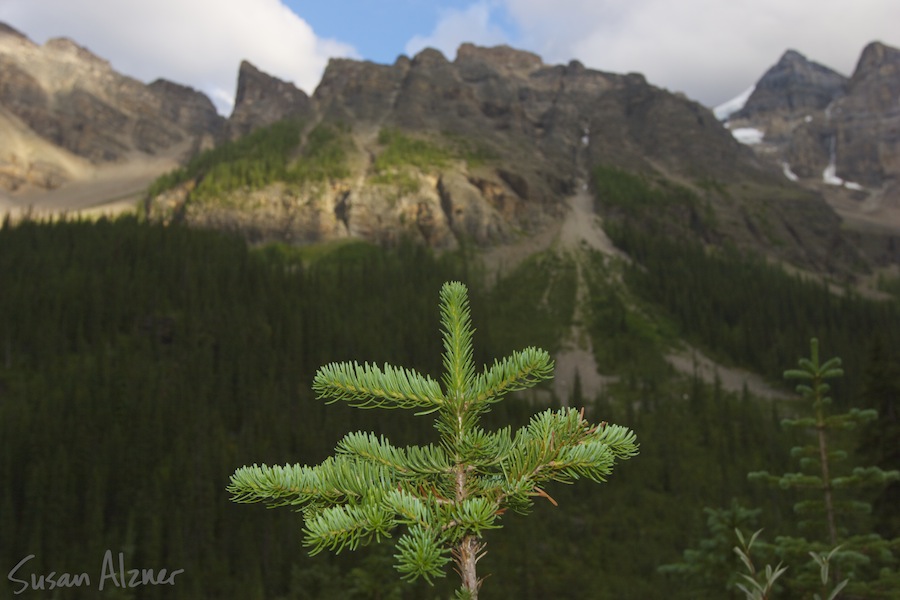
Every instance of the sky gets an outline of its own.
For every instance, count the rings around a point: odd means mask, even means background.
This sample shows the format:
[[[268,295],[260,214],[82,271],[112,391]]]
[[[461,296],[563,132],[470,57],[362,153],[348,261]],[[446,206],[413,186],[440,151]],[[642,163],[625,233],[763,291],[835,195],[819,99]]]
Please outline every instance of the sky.
[[[240,60],[246,59],[265,72],[291,82],[311,95],[318,83],[330,57],[346,57],[390,64],[400,55],[413,56],[425,47],[437,48],[452,61],[461,42],[488,46],[504,44],[540,54],[546,64],[564,64],[575,58],[590,68],[619,73],[640,72],[654,85],[681,93],[711,108],[735,97],[754,83],[790,48],[849,77],[865,44],[875,40],[900,48],[900,0],[569,0],[0,0],[0,19],[41,44],[53,37],[68,37],[110,62],[115,69],[147,83],[162,77],[206,92],[224,115],[231,112]]]

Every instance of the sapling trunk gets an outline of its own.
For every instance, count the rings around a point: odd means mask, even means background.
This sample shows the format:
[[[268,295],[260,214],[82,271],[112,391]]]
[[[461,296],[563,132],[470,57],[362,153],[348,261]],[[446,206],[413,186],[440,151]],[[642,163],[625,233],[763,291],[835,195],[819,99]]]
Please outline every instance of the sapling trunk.
[[[476,565],[482,554],[484,546],[476,536],[472,535],[468,535],[461,540],[453,552],[457,567],[457,570],[461,578],[462,589],[468,592],[473,600],[477,600],[481,581],[477,578]]]

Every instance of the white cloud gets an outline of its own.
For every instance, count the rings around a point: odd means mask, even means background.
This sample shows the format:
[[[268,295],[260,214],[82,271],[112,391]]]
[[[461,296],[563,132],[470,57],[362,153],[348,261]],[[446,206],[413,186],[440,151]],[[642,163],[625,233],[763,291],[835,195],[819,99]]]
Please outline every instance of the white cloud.
[[[491,22],[492,8],[485,2],[481,2],[471,5],[463,10],[454,9],[442,11],[440,19],[431,34],[427,36],[416,35],[405,45],[405,53],[412,56],[428,46],[441,51],[448,59],[453,59],[457,49],[462,43],[467,42],[485,46],[491,46],[509,42],[507,36],[501,28]]]
[[[155,0],[151,2],[126,0],[4,0],[0,7],[0,21],[7,22],[40,43],[51,37],[63,36],[71,38],[111,63],[119,71],[147,82],[162,77],[206,92],[221,111],[231,110],[240,60],[246,59],[265,72],[286,80],[311,93],[319,81],[330,56],[358,56],[351,46],[337,41],[318,38],[308,24],[278,0]]]
[[[738,0],[726,2],[719,0],[630,0],[626,2],[615,0],[503,0],[507,11],[520,30],[518,44],[542,55],[547,63],[557,63],[576,58],[592,68],[616,72],[643,72],[651,83],[684,93],[711,106],[732,98],[757,80],[789,48],[798,50],[813,60],[850,75],[864,45],[877,39],[894,46],[900,42],[896,24],[900,22],[900,3],[895,0],[859,0],[851,5],[844,0]]]

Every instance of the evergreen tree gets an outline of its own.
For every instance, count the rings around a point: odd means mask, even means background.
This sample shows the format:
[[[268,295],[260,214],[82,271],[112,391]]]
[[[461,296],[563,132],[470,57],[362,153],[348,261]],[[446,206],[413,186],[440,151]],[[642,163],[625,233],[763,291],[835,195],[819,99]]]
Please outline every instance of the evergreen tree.
[[[480,417],[509,392],[528,388],[550,377],[553,365],[547,352],[533,347],[517,352],[477,374],[475,369],[467,288],[459,282],[445,283],[439,296],[443,331],[443,390],[438,382],[409,369],[344,362],[330,364],[318,370],[312,386],[320,398],[347,403],[358,408],[407,408],[434,415],[441,443],[400,448],[371,433],[350,432],[338,443],[336,455],[313,467],[299,465],[242,467],[233,474],[228,488],[236,502],[264,502],[302,507],[306,526],[304,542],[314,555],[326,549],[338,552],[390,537],[395,528],[404,528],[396,544],[396,569],[407,579],[443,577],[445,565],[453,561],[463,582],[457,597],[477,598],[482,581],[476,574],[476,564],[484,553],[483,532],[500,527],[498,518],[508,509],[527,514],[536,496],[555,502],[541,486],[550,481],[570,482],[583,476],[600,483],[610,474],[617,459],[626,459],[638,454],[633,431],[604,423],[592,425],[575,409],[548,410],[533,416],[529,423],[513,434],[509,427],[488,433],[479,424]]]
[[[770,482],[785,490],[796,490],[803,498],[794,505],[800,532],[812,537],[779,536],[775,542],[777,554],[789,565],[797,565],[797,570],[789,580],[795,592],[820,588],[819,576],[823,572],[820,561],[826,552],[836,566],[834,573],[837,581],[846,576],[852,581],[848,589],[853,594],[862,593],[869,597],[888,597],[900,582],[895,574],[900,540],[885,540],[876,534],[866,532],[871,529],[865,518],[871,511],[871,505],[863,500],[863,487],[883,486],[900,478],[898,471],[885,471],[877,467],[842,467],[851,455],[840,446],[847,441],[841,435],[877,418],[877,411],[853,409],[834,415],[827,410],[832,401],[828,395],[831,386],[825,380],[843,376],[839,357],[820,362],[817,339],[811,339],[810,357],[799,359],[799,368],[785,371],[785,378],[800,380],[797,390],[812,411],[812,416],[783,420],[783,426],[813,433],[813,440],[792,449],[792,455],[800,460],[800,471],[776,476],[764,471],[749,473],[749,479]],[[814,557],[806,570],[799,573],[799,564],[810,556]],[[821,580],[821,587],[829,583]]]

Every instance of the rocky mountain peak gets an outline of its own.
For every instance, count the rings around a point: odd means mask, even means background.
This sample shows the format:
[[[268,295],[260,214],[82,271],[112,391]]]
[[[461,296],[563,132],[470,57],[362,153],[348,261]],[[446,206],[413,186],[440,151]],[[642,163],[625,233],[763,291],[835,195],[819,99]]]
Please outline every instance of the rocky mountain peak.
[[[40,47],[36,44],[25,35],[14,28],[0,21],[0,55],[10,53],[28,53],[36,50]]]
[[[871,72],[878,72],[884,69],[894,70],[900,60],[900,50],[876,41],[870,43],[865,47],[857,64],[854,74],[854,79],[864,76]]]
[[[788,51],[761,78],[743,108],[730,116],[727,125],[736,134],[753,133],[744,139],[761,159],[780,167],[786,178],[821,194],[841,215],[847,227],[859,225],[867,229],[894,232],[900,220],[900,146],[897,142],[897,133],[900,129],[900,50],[872,41],[862,52],[852,78],[847,78],[832,70],[808,59],[797,51]]]
[[[413,57],[412,62],[413,66],[427,68],[440,67],[450,63],[443,53],[436,49],[428,47],[422,50]]]
[[[211,100],[203,93],[193,88],[163,79],[157,79],[147,87],[160,100],[160,112],[167,118],[192,134],[198,136],[213,135],[221,129],[224,123],[224,118],[220,116]]]
[[[413,66],[413,62],[408,57],[402,56],[392,65],[377,64],[373,62],[334,58],[330,59],[320,82],[313,95],[313,101],[322,117],[369,123],[383,120],[391,109],[396,99],[399,90]]]
[[[249,62],[245,60],[240,63],[234,108],[228,122],[228,137],[235,139],[255,129],[292,116],[308,115],[312,110],[311,100],[307,94],[290,83],[263,72]]]
[[[848,102],[856,109],[862,109],[883,115],[900,112],[900,49],[894,48],[879,42],[874,42],[867,45],[863,51],[849,84],[850,92]]]
[[[835,71],[818,63],[809,60],[802,54],[794,50],[787,50],[776,64],[767,71],[757,83],[753,92],[742,109],[733,115],[734,118],[746,118],[751,119],[762,113],[773,113],[792,114],[823,109],[845,90],[848,79]]]
[[[510,241],[516,232],[535,232],[550,229],[567,210],[567,197],[587,191],[594,165],[603,164],[658,177],[680,177],[687,181],[774,181],[778,172],[765,173],[751,151],[737,142],[706,107],[651,85],[641,75],[617,75],[589,69],[575,60],[567,65],[545,65],[537,55],[503,46],[484,48],[468,44],[461,47],[452,63],[436,49],[425,49],[410,59],[402,56],[392,65],[345,59],[331,59],[312,98],[313,111],[308,131],[330,127],[345,150],[347,174],[321,185],[288,189],[276,183],[247,195],[238,191],[240,209],[193,204],[188,186],[160,199],[158,205],[183,211],[187,222],[253,231],[254,239],[321,240],[350,235],[376,240],[396,239],[402,232],[437,248],[449,248],[463,240],[485,246]],[[231,120],[236,120],[240,107],[257,108],[247,101],[250,82],[270,80],[246,63],[240,71],[245,86]],[[403,147],[419,148],[440,158],[419,161],[417,157],[400,157]],[[393,162],[382,165],[381,157],[390,155]]]

